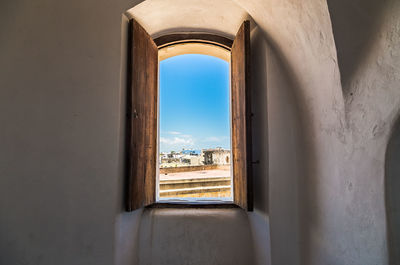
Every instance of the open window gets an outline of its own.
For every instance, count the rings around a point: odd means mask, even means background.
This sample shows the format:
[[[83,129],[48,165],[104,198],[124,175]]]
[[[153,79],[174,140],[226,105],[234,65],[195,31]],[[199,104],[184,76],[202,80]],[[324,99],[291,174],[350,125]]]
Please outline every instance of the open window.
[[[244,209],[252,210],[251,133],[251,116],[249,83],[250,79],[249,72],[249,22],[245,20],[233,41],[221,36],[199,33],[185,33],[171,34],[154,39],[133,19],[129,22],[128,94],[129,98],[127,130],[129,150],[128,155],[128,184],[127,209],[129,211],[157,203],[167,203],[179,201],[183,203],[196,203],[197,206],[202,205],[232,203]],[[181,150],[180,156],[173,156],[179,150],[160,150],[161,135],[160,124],[160,104],[163,100],[160,94],[159,62],[171,57],[178,57],[182,54],[195,54],[199,56],[210,56],[228,61],[227,70],[230,74],[230,81],[228,97],[228,106],[230,130],[229,144],[224,147],[216,146],[209,148],[205,146],[197,146],[197,148]],[[213,193],[216,186],[207,180],[209,184],[198,184],[213,195],[197,196],[201,199],[186,200],[188,193],[200,188],[188,185],[192,180],[175,185],[173,181],[161,183],[161,175],[167,173],[178,173],[185,167],[186,163],[192,163],[198,165],[204,171],[214,168],[225,169],[229,170],[229,183],[224,179],[219,179],[214,174],[212,181],[222,187],[229,188],[229,193],[224,193],[223,189],[219,189],[219,193]],[[173,168],[168,166],[168,160],[177,162]],[[166,192],[162,187],[170,187]]]
[[[231,155],[231,141],[230,132],[231,128],[230,107],[230,51],[213,45],[193,43],[187,43],[168,46],[159,50],[159,100],[158,123],[159,127],[158,148],[159,152],[156,200],[161,203],[233,203]]]

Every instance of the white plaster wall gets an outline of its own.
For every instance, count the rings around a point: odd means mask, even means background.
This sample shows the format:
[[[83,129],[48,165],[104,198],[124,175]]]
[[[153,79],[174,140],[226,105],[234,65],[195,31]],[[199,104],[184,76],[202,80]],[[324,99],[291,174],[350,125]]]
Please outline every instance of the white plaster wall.
[[[121,14],[141,1],[50,1],[5,0],[0,3],[0,187],[0,264],[135,264],[139,255],[140,244],[139,226],[148,225],[140,212],[124,213],[121,206],[123,175],[123,86],[120,74],[121,54]],[[357,63],[351,62],[351,73],[336,56],[336,46],[345,47],[352,44],[352,39],[342,42],[339,32],[347,30],[357,33],[363,26],[352,28],[347,25],[332,28],[331,19],[338,12],[322,0],[291,1],[287,0],[234,0],[236,4],[251,15],[270,47],[271,58],[266,67],[281,67],[283,73],[272,68],[268,94],[261,90],[260,98],[268,97],[268,125],[265,119],[265,108],[255,105],[255,119],[264,120],[264,124],[254,130],[261,147],[255,148],[255,156],[261,160],[255,169],[257,177],[256,212],[249,215],[249,230],[239,219],[229,227],[233,229],[241,223],[242,238],[251,236],[254,248],[247,248],[246,255],[254,251],[255,261],[261,264],[285,264],[290,261],[302,264],[387,264],[386,227],[384,196],[384,156],[389,134],[400,107],[399,70],[400,10],[398,0],[386,0],[376,35],[369,42],[367,51]],[[305,173],[300,175],[300,183],[294,174],[297,153],[289,155],[290,167],[286,169],[282,160],[273,155],[283,156],[299,143],[297,137],[301,137],[304,150],[301,154]],[[341,1],[340,6],[352,8],[355,19],[364,6],[358,1]],[[340,76],[346,76],[347,91],[343,99]],[[279,117],[295,122],[297,109],[300,125],[284,123]],[[289,241],[289,253],[285,257],[281,247]],[[269,184],[262,171],[269,168]],[[190,219],[178,218],[182,223],[191,225]],[[268,128],[268,142],[262,138]],[[164,239],[161,231],[154,237]],[[264,154],[265,146],[269,148],[269,155]],[[296,232],[296,212],[299,224]],[[294,237],[292,242],[289,237],[292,232]],[[213,227],[205,233],[213,233]],[[286,147],[280,151],[280,144]]]
[[[276,52],[268,45],[266,46],[267,52],[268,116],[268,122],[269,132],[268,136],[269,148],[269,210],[271,241],[271,252],[272,264],[300,264],[299,209],[299,185],[303,178],[304,170],[301,165],[304,163],[303,157],[307,154],[304,150],[301,144],[301,131],[299,109],[296,96],[296,86],[292,77],[285,67],[284,63]]]
[[[233,38],[243,21],[251,18],[246,11],[231,0],[220,0],[216,1],[206,0],[193,0],[189,1],[183,0],[147,0],[127,11],[128,16],[135,18],[146,30],[153,38],[172,32],[193,31],[204,31],[219,34],[231,38]]]
[[[254,264],[253,244],[248,217],[245,211],[238,209],[146,209],[143,214],[139,233],[138,264],[191,264],[195,265],[208,264],[213,265],[236,264],[241,265]]]
[[[299,186],[300,202],[300,232],[301,260],[302,264],[387,264],[387,237],[384,201],[384,156],[388,135],[399,110],[399,96],[400,90],[398,85],[399,63],[399,1],[384,1],[383,8],[374,9],[373,1],[336,1],[340,11],[348,10],[349,17],[341,16],[342,13],[329,14],[338,16],[338,20],[342,22],[342,26],[333,28],[338,45],[344,43],[343,48],[352,47],[346,60],[353,65],[351,69],[337,61],[326,6],[320,1],[305,1],[301,3],[263,1],[264,5],[254,2],[243,3],[258,25],[265,30],[270,37],[271,43],[286,61],[289,69],[293,74],[297,90],[303,130],[306,173]],[[354,26],[361,16],[364,21],[378,20],[378,25],[365,49],[365,43],[353,43],[354,40],[342,39],[340,33],[359,36],[359,31],[364,31],[371,23],[361,23]],[[367,50],[360,59],[353,61],[352,54],[356,49]],[[341,87],[339,71],[350,83],[349,87]],[[284,25],[281,29],[275,22],[286,11]],[[271,219],[271,247],[273,261],[273,224]],[[342,88],[345,92],[346,106],[342,97]],[[272,9],[267,17],[264,12],[268,9]]]
[[[115,218],[117,210],[117,180],[119,176],[120,84],[120,55],[121,1],[116,4],[107,1],[0,1],[0,147],[0,264],[10,265],[23,264],[45,264],[108,265],[114,263]]]
[[[264,103],[268,102],[267,71],[267,51],[266,42],[259,29],[255,28],[251,33],[250,39],[251,45],[251,79],[252,113],[253,113],[252,126],[253,154],[253,171],[254,179],[253,183],[254,195],[254,212],[249,214],[253,234],[255,258],[258,264],[271,264],[271,253],[270,222],[268,209],[268,186],[269,172],[268,149],[268,106]]]
[[[305,216],[304,222],[312,222],[305,238],[308,242],[309,249],[304,261],[308,264],[320,264],[324,262],[332,264],[388,264],[384,184],[385,149],[394,121],[398,115],[400,103],[399,71],[400,67],[399,53],[400,47],[399,29],[400,10],[399,1],[352,1],[349,5],[348,1],[342,1],[341,9],[330,8],[335,38],[340,54],[348,56],[338,61],[342,78],[343,89],[345,96],[345,118],[327,127],[323,114],[319,120],[315,135],[316,163],[314,177],[310,177],[315,183],[310,193],[316,195],[309,198],[307,203],[311,203],[313,210],[308,212]],[[337,104],[331,99],[329,111],[337,111]],[[366,40],[364,34],[370,35]],[[356,36],[354,41],[350,36]],[[340,6],[341,1],[335,2]]]

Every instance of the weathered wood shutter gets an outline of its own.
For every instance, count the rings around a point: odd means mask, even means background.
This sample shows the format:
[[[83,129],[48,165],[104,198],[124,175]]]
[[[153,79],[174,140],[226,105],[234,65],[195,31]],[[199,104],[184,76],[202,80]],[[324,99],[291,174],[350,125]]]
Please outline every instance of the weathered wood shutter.
[[[253,209],[252,176],[251,132],[251,128],[250,81],[250,22],[245,20],[238,31],[232,46],[231,53],[231,92],[232,130],[232,145],[233,167],[233,179],[234,201],[237,205],[244,209],[251,211]]]
[[[158,89],[157,85],[158,79],[158,48],[150,36],[136,20],[132,19],[129,23],[129,50],[128,54],[129,58],[128,69],[130,73],[128,84],[130,87],[128,103],[128,136],[129,140],[128,163],[128,189],[127,210],[130,211],[146,206],[155,202],[157,159],[157,109]]]

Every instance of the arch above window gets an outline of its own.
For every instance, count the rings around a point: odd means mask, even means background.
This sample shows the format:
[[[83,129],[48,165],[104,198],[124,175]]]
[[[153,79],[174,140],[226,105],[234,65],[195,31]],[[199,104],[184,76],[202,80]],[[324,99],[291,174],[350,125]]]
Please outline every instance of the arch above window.
[[[224,60],[228,62],[230,61],[230,52],[233,42],[233,40],[220,35],[212,34],[208,33],[188,32],[181,33],[175,33],[164,35],[153,40],[157,46],[159,50],[159,59],[162,60],[175,56],[185,54],[200,54],[214,56]]]
[[[166,46],[159,49],[159,60],[161,61],[165,59],[179,55],[188,54],[197,54],[208,55],[216,57],[226,61],[230,63],[230,50],[221,47],[213,44],[203,43],[187,42],[189,43],[179,43],[172,45]]]
[[[165,35],[159,37],[154,39],[155,42],[159,49],[163,48],[167,46],[174,45],[180,43],[197,43],[212,44],[228,50],[230,50],[233,44],[233,40],[223,36],[209,33],[193,32],[184,32],[180,33],[173,33]]]

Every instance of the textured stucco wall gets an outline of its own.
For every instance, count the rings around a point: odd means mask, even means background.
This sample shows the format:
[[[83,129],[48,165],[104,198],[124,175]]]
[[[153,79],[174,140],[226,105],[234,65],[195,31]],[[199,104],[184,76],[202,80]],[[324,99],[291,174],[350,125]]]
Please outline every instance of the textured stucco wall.
[[[286,69],[284,64],[272,49],[268,45],[267,69],[268,91],[268,120],[269,132],[268,136],[269,148],[269,209],[271,241],[271,252],[272,264],[300,264],[299,227],[299,188],[304,172],[302,166],[303,162],[302,157],[307,154],[303,149],[301,143],[301,131],[299,109],[295,92],[296,86],[290,72]]]
[[[400,106],[400,14],[400,1],[388,0],[376,5],[373,1],[273,0],[234,0],[236,4],[251,15],[258,27],[259,33],[268,43],[265,54],[268,67],[273,67],[269,77],[257,72],[260,87],[270,86],[271,90],[260,90],[260,98],[268,98],[268,115],[263,104],[255,105],[255,120],[264,121],[254,131],[258,146],[254,149],[261,162],[255,169],[257,177],[256,211],[245,223],[240,217],[229,227],[234,230],[240,224],[243,238],[253,242],[253,248],[246,248],[249,254],[255,252],[255,262],[286,265],[288,261],[306,265],[335,264],[388,264],[384,184],[386,145]],[[6,0],[0,2],[0,136],[0,264],[134,264],[140,254],[140,227],[150,225],[141,212],[127,213],[122,212],[123,118],[124,85],[121,81],[121,18],[123,13],[140,1],[123,0],[113,1],[47,1]],[[234,32],[229,23],[221,23],[223,31],[228,35]],[[197,223],[178,216],[176,220],[195,227]],[[290,253],[285,258],[282,247],[284,242],[289,242]],[[170,227],[170,220],[160,219],[160,226]],[[281,146],[285,146],[286,152],[294,151],[286,158]],[[204,217],[207,222],[224,221]],[[163,239],[163,232],[158,232],[154,237]],[[259,58],[261,67],[266,64],[263,58]]]
[[[138,264],[191,264],[195,265],[208,264],[213,265],[244,264],[254,264],[253,244],[248,217],[245,211],[238,209],[145,209],[142,217],[139,235]]]
[[[385,153],[387,142],[395,120],[399,113],[400,99],[399,75],[400,71],[400,3],[396,1],[329,1],[329,7],[338,53],[338,59],[345,99],[345,118],[342,124],[337,124],[334,130],[330,129],[324,133],[320,133],[324,139],[330,138],[328,134],[336,135],[338,142],[334,145],[340,148],[333,155],[329,149],[334,143],[319,151],[319,158],[323,155],[325,163],[336,164],[332,170],[319,175],[319,198],[327,203],[318,204],[312,216],[319,219],[321,229],[315,233],[314,239],[310,238],[317,252],[308,259],[317,261],[326,260],[334,264],[388,264],[384,184],[385,179]],[[322,247],[320,242],[326,242]]]
[[[114,221],[117,210],[117,180],[119,176],[120,84],[120,35],[122,7],[120,2],[116,4],[106,1],[0,1],[0,147],[0,264],[14,265],[19,264],[45,264],[108,265],[114,263]]]
[[[296,95],[296,85],[290,72],[276,51],[264,37],[261,30],[257,28],[251,34],[252,63],[253,121],[254,160],[259,162],[254,165],[255,197],[255,210],[269,222],[264,225],[267,229],[270,242],[270,249],[267,244],[259,244],[264,246],[263,252],[268,254],[272,264],[299,264],[299,198],[298,185],[301,180],[303,171],[301,158],[304,154],[301,145],[301,133],[300,118]],[[258,230],[262,233],[263,229]]]

